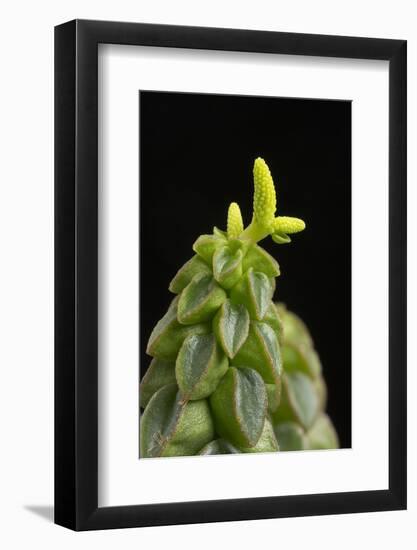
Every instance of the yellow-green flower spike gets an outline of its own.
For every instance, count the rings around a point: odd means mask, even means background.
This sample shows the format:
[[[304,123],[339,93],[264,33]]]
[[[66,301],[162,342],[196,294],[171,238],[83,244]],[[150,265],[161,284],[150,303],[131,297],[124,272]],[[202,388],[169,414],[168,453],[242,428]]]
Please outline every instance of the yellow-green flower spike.
[[[305,229],[305,222],[299,218],[289,217],[281,216],[283,217],[276,217],[273,223],[274,232],[278,232],[287,234],[291,234],[300,232]]]
[[[241,233],[242,233],[244,229],[242,217],[240,209],[238,203],[232,202],[229,207],[228,211],[227,226],[227,234],[228,238],[238,238]]]
[[[254,178],[254,189],[253,216],[251,224],[239,234],[240,239],[255,243],[271,235],[275,243],[282,244],[287,243],[291,241],[289,234],[300,232],[305,228],[305,223],[301,219],[289,217],[275,217],[276,207],[276,193],[272,177],[269,169],[266,163],[262,158],[258,157],[255,161],[253,170]]]
[[[276,196],[274,184],[270,171],[266,163],[262,158],[258,157],[255,161],[253,170],[254,180],[254,200],[253,202],[254,218],[260,226],[269,227],[272,222],[273,222],[276,209]]]

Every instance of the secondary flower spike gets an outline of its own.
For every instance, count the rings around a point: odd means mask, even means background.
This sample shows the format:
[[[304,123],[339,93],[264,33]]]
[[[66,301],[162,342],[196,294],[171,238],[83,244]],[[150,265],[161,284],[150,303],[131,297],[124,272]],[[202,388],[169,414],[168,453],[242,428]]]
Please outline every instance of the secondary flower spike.
[[[232,202],[229,207],[228,211],[227,228],[227,234],[228,238],[238,238],[242,232],[244,228],[243,223],[241,212],[238,203]]]

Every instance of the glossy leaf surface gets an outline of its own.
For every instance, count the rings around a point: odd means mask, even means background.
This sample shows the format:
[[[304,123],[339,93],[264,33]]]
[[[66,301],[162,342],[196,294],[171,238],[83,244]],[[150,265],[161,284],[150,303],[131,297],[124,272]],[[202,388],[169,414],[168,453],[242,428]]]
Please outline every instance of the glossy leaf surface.
[[[265,384],[267,392],[268,400],[268,408],[269,412],[273,413],[277,410],[280,403],[281,389],[281,383],[277,384]]]
[[[330,419],[326,414],[322,413],[318,418],[307,434],[308,444],[310,449],[335,449],[339,448],[339,443],[336,431]]]
[[[279,263],[265,250],[256,244],[251,246],[250,246],[242,262],[243,270],[245,272],[250,268],[256,271],[265,273],[268,277],[276,277],[280,275]]]
[[[275,432],[279,446],[281,451],[288,451],[303,450],[308,448],[308,442],[303,428],[298,424],[294,422],[283,422],[275,425]]]
[[[283,337],[284,335],[285,340],[294,344],[299,344],[301,343],[310,347],[313,347],[313,342],[310,334],[305,324],[297,315],[290,311],[282,304],[278,304],[277,306],[279,314],[284,326]]]
[[[240,453],[241,451],[233,446],[227,441],[223,439],[217,439],[212,441],[200,450],[199,455],[212,455],[233,454]]]
[[[219,343],[228,357],[233,358],[245,342],[249,332],[250,321],[248,312],[243,304],[235,305],[227,300],[220,308],[213,321],[213,329]]]
[[[256,453],[275,452],[280,450],[279,444],[278,444],[273,427],[269,419],[265,418],[264,426],[260,437],[256,445],[252,447],[241,448],[241,452],[248,453]]]
[[[220,347],[217,343],[213,334],[207,335],[191,335],[185,339],[177,357],[175,369],[176,378],[179,388],[185,399],[196,400],[204,398],[210,395],[216,388],[220,380],[224,375],[228,368],[228,361]]]
[[[289,343],[284,340],[281,347],[282,356],[288,372],[299,371],[314,379],[321,374],[321,365],[319,357],[315,350],[303,344],[294,345],[293,343]]]
[[[175,384],[171,384],[163,387],[155,393],[149,402],[141,418],[140,443],[140,452],[142,458],[165,456],[181,456],[194,455],[214,437],[214,429],[209,407],[206,400],[184,402]]]
[[[181,324],[190,325],[209,321],[227,298],[225,291],[218,285],[211,275],[196,275],[182,292],[179,298],[178,307],[178,320]]]
[[[157,390],[166,385],[171,384],[176,382],[175,373],[175,363],[156,358],[153,358],[140,384],[140,407],[145,408],[150,399]]]
[[[271,302],[263,319],[263,322],[267,323],[274,331],[277,335],[279,339],[282,332],[282,322],[279,315],[277,308],[275,304]]]
[[[216,250],[224,245],[225,241],[223,237],[218,235],[201,235],[195,242],[193,245],[193,249],[206,263],[210,267],[212,266],[212,262],[213,256]]]
[[[258,320],[262,320],[271,304],[271,300],[273,292],[269,278],[263,272],[256,272],[251,269],[249,269],[235,286],[231,289],[230,296],[232,303],[239,304],[244,304],[248,311],[252,319]]]
[[[280,408],[272,415],[275,423],[283,421],[294,421],[299,423],[305,429],[309,429],[316,419],[319,412],[319,397],[310,378],[301,372],[286,372],[282,378],[282,388]]]
[[[177,310],[179,298],[177,296],[171,304],[167,312],[154,328],[148,341],[146,353],[149,355],[170,361],[175,361],[179,350],[185,338],[190,334],[201,334],[208,333],[210,329],[209,325],[198,323],[188,327],[180,324],[177,319]]]
[[[194,255],[190,260],[185,263],[172,280],[169,286],[170,291],[175,294],[179,294],[191,281],[195,275],[200,274],[211,274],[211,271],[208,265],[197,255]]]
[[[242,274],[242,260],[243,254],[241,249],[233,251],[230,246],[224,246],[217,249],[213,256],[213,273],[216,280],[223,288],[228,289],[234,286],[239,280]]]
[[[251,322],[248,336],[245,342],[231,363],[235,366],[246,366],[254,369],[258,371],[266,383],[271,384],[275,384],[279,383],[279,378],[281,374],[282,366],[281,356],[277,336],[271,327],[265,323],[259,322]]]
[[[219,435],[239,447],[253,447],[258,441],[263,428],[267,404],[267,398],[265,386],[259,374],[252,369],[246,368],[237,369],[231,366],[210,398],[210,403],[214,418],[216,430]]]

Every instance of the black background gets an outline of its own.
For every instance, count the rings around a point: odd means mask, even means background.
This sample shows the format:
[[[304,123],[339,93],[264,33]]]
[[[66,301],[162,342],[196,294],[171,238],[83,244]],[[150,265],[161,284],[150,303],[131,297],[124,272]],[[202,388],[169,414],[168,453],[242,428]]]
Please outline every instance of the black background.
[[[140,92],[140,243],[141,377],[151,361],[145,354],[147,340],[154,325],[164,314],[173,296],[168,290],[168,284],[179,268],[193,255],[192,244],[200,234],[210,233],[214,225],[225,230],[228,205],[233,201],[239,202],[246,226],[251,220],[253,187],[252,168],[256,156],[262,156],[269,166],[277,189],[278,215],[296,216],[306,220],[306,231],[293,236],[291,244],[277,245],[269,238],[260,243],[280,262],[281,274],[277,281],[275,300],[284,302],[307,323],[321,358],[328,391],[328,412],[336,427],[342,447],[351,447],[351,102],[337,101],[156,92]]]

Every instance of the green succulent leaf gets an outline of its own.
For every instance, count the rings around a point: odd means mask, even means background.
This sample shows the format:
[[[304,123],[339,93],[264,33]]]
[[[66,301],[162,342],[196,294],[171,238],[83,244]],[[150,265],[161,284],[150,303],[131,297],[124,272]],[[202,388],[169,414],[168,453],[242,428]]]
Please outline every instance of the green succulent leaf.
[[[315,350],[302,344],[295,346],[293,344],[283,343],[281,348],[285,369],[289,372],[300,371],[314,379],[320,376],[321,372],[321,365],[320,360]]]
[[[248,453],[256,453],[275,452],[280,450],[280,448],[274,432],[273,426],[268,418],[265,418],[264,426],[260,437],[256,445],[252,447],[240,448],[241,452]]]
[[[223,240],[227,241],[228,236],[226,231],[220,230],[219,228],[215,227],[214,226],[213,231],[214,236],[222,238]]]
[[[309,444],[304,431],[301,426],[294,422],[281,422],[283,423],[276,424],[274,428],[277,440],[281,451],[292,451],[308,449]]]
[[[318,418],[307,434],[308,446],[311,449],[335,449],[339,448],[339,443],[337,433],[329,417],[323,412]]]
[[[142,458],[195,455],[201,448],[214,438],[214,429],[209,407],[206,400],[184,402],[174,383],[160,388],[150,400],[141,418],[140,443],[140,454]]]
[[[217,249],[213,256],[213,273],[216,280],[223,288],[228,289],[235,285],[242,275],[242,260],[243,254],[241,249],[233,251],[230,246],[224,246]]]
[[[213,334],[207,335],[191,335],[185,339],[180,350],[176,361],[175,370],[176,379],[180,390],[185,399],[194,400],[198,400],[209,396],[215,389],[228,368],[228,361],[217,343]]]
[[[233,287],[230,293],[230,298],[232,303],[239,304],[241,303],[245,305],[252,319],[262,320],[266,313],[270,305],[273,292],[270,280],[263,272],[254,272],[251,267],[242,277],[235,287]]]
[[[198,454],[206,456],[209,455],[236,454],[242,452],[236,448],[227,441],[223,439],[217,439],[212,441],[202,448]]]
[[[177,296],[172,302],[167,312],[154,328],[150,336],[147,346],[146,354],[170,361],[175,361],[176,357],[184,339],[190,334],[207,334],[210,330],[209,325],[200,323],[189,326],[184,326],[179,323],[177,319],[179,297]]]
[[[277,244],[286,244],[291,242],[291,238],[286,234],[282,232],[278,231],[277,231],[272,234],[272,240]]]
[[[215,235],[202,235],[197,239],[193,245],[193,250],[211,267],[212,263],[212,259],[215,252],[220,247],[224,246],[225,242],[223,236]]]
[[[310,334],[306,326],[300,318],[295,314],[287,309],[284,304],[281,303],[277,305],[278,312],[284,326],[283,335],[284,341],[294,345],[303,344],[309,347],[313,347],[313,342]]]
[[[268,400],[268,411],[272,413],[277,410],[280,402],[281,388],[281,383],[275,384],[265,384],[267,392]]]
[[[243,304],[234,305],[228,300],[222,304],[213,321],[213,329],[217,339],[226,354],[229,358],[233,358],[237,353],[246,340],[249,332],[250,321],[248,312]]]
[[[327,388],[324,380],[322,376],[318,376],[313,382],[314,387],[319,401],[319,406],[320,410],[325,410],[327,402]]]
[[[210,403],[217,433],[222,437],[238,447],[251,447],[255,446],[261,435],[264,423],[267,405],[267,398],[265,386],[259,374],[251,368],[242,368],[238,369],[231,367],[220,382],[216,390],[210,397]]]
[[[276,277],[280,275],[280,270],[278,262],[265,250],[261,247],[255,244],[249,247],[242,263],[243,271],[246,272],[249,268],[253,268],[254,271],[265,273],[268,277]]]
[[[250,325],[249,334],[245,342],[231,363],[235,366],[246,366],[257,370],[267,384],[279,384],[280,377],[282,369],[282,363],[280,350],[276,334],[270,326],[265,323],[261,322],[252,321]]]
[[[305,325],[298,316],[293,313],[288,311],[281,303],[276,307],[282,320],[284,328],[280,337],[282,346],[281,347],[285,370],[289,372],[300,371],[315,379],[320,377],[322,369],[319,357],[313,346],[313,341]]]
[[[313,348],[309,350],[307,361],[308,361],[308,366],[310,374],[315,378],[317,378],[321,376],[322,372],[322,367],[320,359],[318,354]]]
[[[169,286],[169,289],[172,293],[177,294],[181,293],[184,288],[189,284],[195,275],[200,274],[211,274],[211,271],[208,265],[197,255],[194,255],[190,260],[185,263],[172,280]]]
[[[285,372],[282,378],[282,385],[281,402],[277,411],[272,415],[275,424],[284,421],[294,421],[300,424],[306,429],[310,428],[316,419],[319,412],[320,402],[312,380],[307,376],[300,372]]]
[[[140,407],[145,408],[153,395],[163,386],[176,382],[175,373],[175,363],[156,358],[153,358],[140,384]]]
[[[222,304],[227,298],[227,294],[216,282],[211,275],[200,275],[195,275],[192,280],[182,292],[179,298],[177,319],[180,323],[186,325],[192,325],[196,323],[203,323],[211,319]]]
[[[274,331],[277,335],[280,339],[282,332],[282,322],[279,316],[278,311],[274,303],[271,303],[267,310],[267,311],[263,319],[263,322],[267,323]]]

